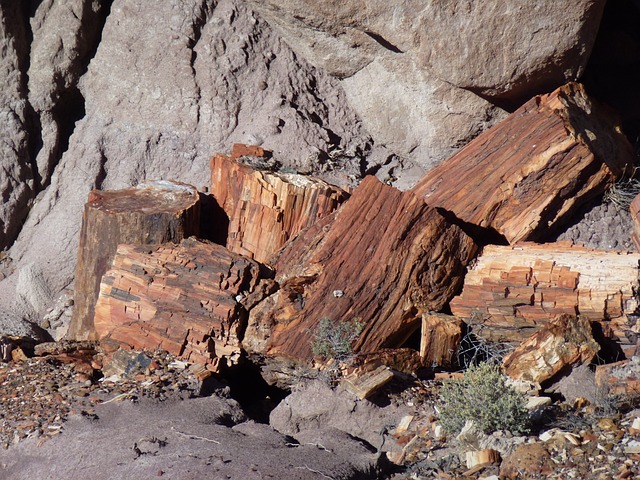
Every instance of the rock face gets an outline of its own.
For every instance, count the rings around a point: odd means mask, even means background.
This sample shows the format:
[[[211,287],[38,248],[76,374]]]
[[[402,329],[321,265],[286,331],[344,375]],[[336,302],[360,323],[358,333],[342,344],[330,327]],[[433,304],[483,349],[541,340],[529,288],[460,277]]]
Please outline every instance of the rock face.
[[[301,59],[241,2],[192,0],[162,2],[154,6],[129,0],[101,2],[75,0],[61,4],[51,1],[39,2],[32,11],[15,1],[0,4],[2,55],[0,106],[2,122],[0,162],[4,171],[0,185],[3,201],[0,212],[0,249],[21,234],[9,253],[14,273],[32,263],[39,264],[54,294],[69,285],[73,278],[83,206],[91,189],[123,189],[149,179],[178,180],[202,188],[209,183],[209,157],[216,151],[224,151],[234,142],[261,144],[282,158],[283,165],[324,165],[326,175],[360,175],[360,159],[371,153],[372,143],[336,82]],[[0,305],[13,305],[17,274],[0,282]],[[28,212],[38,184],[44,187]],[[31,123],[28,111],[36,111]]]
[[[303,359],[312,357],[311,334],[325,318],[333,322],[361,321],[364,326],[354,347],[356,351],[369,352],[385,347],[398,347],[421,326],[421,313],[442,308],[452,297],[460,286],[466,266],[476,253],[476,244],[460,228],[450,223],[439,213],[410,192],[402,192],[382,184],[374,177],[367,177],[338,212],[319,221],[282,250],[275,264],[280,290],[272,297],[252,310],[245,340],[249,348],[257,346],[268,353]]]
[[[241,153],[257,153],[249,149],[235,148],[231,157],[219,154],[211,158],[211,187],[210,191],[229,218],[226,246],[232,251],[249,257],[263,263],[269,263],[274,254],[303,229],[309,227],[319,219],[328,215],[337,209],[348,197],[348,192],[317,179],[293,173],[279,173],[252,167],[239,161],[246,157],[245,162],[264,162],[262,157],[253,155],[248,158]]]
[[[15,238],[28,212],[28,203],[34,197],[34,174],[30,161],[28,121],[28,105],[26,101],[25,68],[28,63],[28,52],[26,48],[26,38],[27,34],[22,13],[22,7],[19,2],[5,2],[0,7],[0,83],[2,87],[0,94],[0,192],[2,199],[0,206],[0,249],[6,248]]]
[[[375,138],[393,146],[400,153],[406,154],[415,148],[423,147],[420,161],[425,165],[441,159],[474,134],[470,123],[479,125],[501,116],[487,99],[493,102],[516,102],[580,77],[590,54],[604,6],[605,1],[573,0],[561,6],[550,0],[525,5],[515,0],[483,2],[461,6],[442,2],[412,0],[399,3],[348,1],[331,1],[325,2],[280,0],[254,1],[250,4],[274,26],[299,53],[343,81],[346,92]],[[440,138],[430,133],[433,129],[445,136]],[[439,147],[427,147],[435,139]]]

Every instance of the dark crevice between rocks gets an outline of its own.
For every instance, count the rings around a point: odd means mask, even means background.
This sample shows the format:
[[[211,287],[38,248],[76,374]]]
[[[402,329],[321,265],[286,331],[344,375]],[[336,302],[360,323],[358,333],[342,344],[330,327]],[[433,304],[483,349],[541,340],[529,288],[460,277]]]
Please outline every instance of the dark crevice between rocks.
[[[199,193],[201,206],[200,225],[200,238],[204,239],[225,247],[227,246],[228,233],[230,218],[218,203],[214,196],[206,193]]]
[[[640,28],[640,8],[637,3],[624,0],[609,0],[605,6],[601,23],[591,55],[582,79],[590,95],[613,108],[621,116],[623,130],[637,149],[640,144],[640,111],[637,107],[640,103],[640,91],[637,87],[640,82]]]
[[[237,364],[232,366],[222,366],[220,374],[230,388],[231,396],[237,401],[248,416],[257,423],[269,424],[269,416],[271,412],[290,392],[267,383],[262,376],[259,366],[243,355]]]
[[[201,95],[201,89],[198,83],[195,65],[197,57],[196,47],[202,35],[202,30],[207,23],[215,7],[211,5],[211,1],[205,0],[201,2],[198,13],[195,17],[192,26],[192,35],[188,38],[187,47],[191,50],[190,66],[196,89],[196,123],[199,123],[200,117],[200,110],[199,106]]]
[[[95,57],[102,38],[102,33],[113,4],[113,0],[105,0],[100,3],[100,9],[97,13],[97,21],[92,16],[91,8],[87,7],[83,9],[82,27],[78,33],[79,37],[84,41],[79,47],[81,58],[76,64],[70,67],[74,77],[71,85],[65,88],[61,86],[56,93],[58,96],[49,112],[38,112],[31,108],[31,157],[35,175],[37,175],[36,188],[36,193],[45,189],[50,184],[51,176],[64,154],[68,150],[71,136],[75,130],[77,123],[86,115],[85,100],[77,85],[78,81],[87,71],[91,60]],[[44,169],[41,173],[36,166],[36,159],[44,146],[41,132],[42,126],[41,116],[46,113],[50,114],[58,129],[56,142],[50,148]],[[29,8],[30,18],[35,15],[40,2],[32,2]]]
[[[102,146],[100,149],[100,155],[99,170],[96,175],[94,183],[94,189],[102,189],[102,186],[107,176],[106,165],[107,159]]]

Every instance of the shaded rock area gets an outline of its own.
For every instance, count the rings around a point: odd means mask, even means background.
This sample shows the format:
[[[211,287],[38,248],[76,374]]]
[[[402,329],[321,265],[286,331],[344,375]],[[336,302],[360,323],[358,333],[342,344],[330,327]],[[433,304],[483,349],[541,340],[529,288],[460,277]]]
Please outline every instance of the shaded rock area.
[[[50,344],[38,352],[43,355],[12,366],[0,364],[0,397],[2,404],[0,439],[3,447],[0,451],[0,473],[3,478],[27,479],[35,476],[55,479],[74,478],[90,475],[94,478],[147,479],[165,475],[169,478],[265,478],[300,479],[325,478],[352,479],[377,478],[380,473],[379,455],[360,441],[337,429],[324,428],[321,433],[300,435],[299,441],[277,432],[269,426],[252,422],[237,402],[229,397],[229,388],[217,381],[205,385],[197,380],[186,364],[165,353],[128,355],[128,362],[109,360],[88,343],[83,345]],[[99,382],[91,377],[98,371],[94,366],[113,373]],[[209,388],[209,397],[193,398],[204,392],[203,388]]]

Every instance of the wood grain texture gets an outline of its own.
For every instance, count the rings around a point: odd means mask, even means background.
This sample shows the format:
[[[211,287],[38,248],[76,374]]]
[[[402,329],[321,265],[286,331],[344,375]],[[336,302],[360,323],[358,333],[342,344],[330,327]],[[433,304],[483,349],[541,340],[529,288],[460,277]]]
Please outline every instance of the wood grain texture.
[[[542,328],[505,357],[503,361],[504,372],[512,378],[529,382],[540,383],[551,378],[562,370],[575,364],[581,364],[592,360],[600,349],[599,344],[594,340],[590,321],[584,317],[563,314],[550,321]]]
[[[591,101],[580,84],[570,83],[547,95],[537,96],[433,169],[412,190],[432,206],[445,208],[463,221],[481,228],[498,231],[510,243],[526,240],[541,240],[552,229],[570,217],[580,205],[602,193],[622,172],[626,165],[633,165],[632,148],[611,117]]]
[[[469,321],[479,334],[488,340],[518,343],[526,339],[555,317],[562,314],[579,315],[587,320],[601,324],[604,334],[617,340],[621,345],[635,346],[638,326],[637,317],[633,315],[638,307],[637,300],[640,253],[597,250],[573,245],[569,242],[538,244],[525,242],[512,246],[487,246],[465,278],[463,292],[450,302],[452,314]]]
[[[230,219],[227,246],[230,250],[253,258],[262,263],[270,263],[272,255],[303,229],[309,227],[318,220],[336,210],[348,197],[348,193],[341,189],[314,178],[291,173],[280,173],[256,169],[219,153],[211,159],[211,192]],[[252,153],[265,153],[246,147],[234,146],[234,152],[238,155]]]
[[[92,191],[85,206],[81,231],[75,280],[74,310],[67,338],[78,340],[93,340],[97,338],[93,323],[95,302],[97,300],[102,276],[110,266],[119,243],[144,244],[178,242],[187,237],[198,234],[200,218],[200,202],[197,190],[192,186],[173,182],[157,181],[140,184],[136,187],[113,191]]]
[[[470,237],[411,192],[402,192],[382,184],[374,177],[367,177],[340,210],[302,233],[282,250],[276,262],[277,280],[281,287],[275,298],[267,299],[264,308],[259,305],[252,311],[247,336],[252,332],[271,332],[252,344],[260,346],[263,352],[305,359],[311,358],[312,332],[323,318],[343,322],[358,319],[365,325],[354,347],[356,351],[369,352],[386,347],[399,347],[420,327],[422,312],[441,309],[458,290],[461,284],[466,266],[478,249]]]
[[[212,370],[217,369],[221,359],[231,362],[240,353],[239,340],[246,326],[247,313],[241,301],[244,296],[256,290],[260,276],[260,267],[255,261],[230,252],[222,246],[189,238],[179,244],[147,245],[119,245],[111,268],[103,277],[100,287],[100,294],[95,309],[95,327],[102,344],[149,350],[161,348],[185,360],[205,364]]]
[[[420,355],[425,366],[438,366],[448,368],[452,368],[455,364],[456,358],[463,332],[463,323],[459,318],[443,314],[430,312],[422,315],[422,324],[420,348]]]

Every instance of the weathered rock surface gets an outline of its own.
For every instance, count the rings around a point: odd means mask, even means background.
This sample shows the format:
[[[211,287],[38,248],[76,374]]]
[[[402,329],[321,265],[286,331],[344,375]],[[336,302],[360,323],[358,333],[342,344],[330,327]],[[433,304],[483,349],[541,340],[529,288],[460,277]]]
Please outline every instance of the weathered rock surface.
[[[344,480],[378,478],[377,456],[355,439],[335,434],[326,437],[327,449],[318,439],[298,444],[267,426],[249,422],[237,403],[232,400],[214,396],[205,398],[155,404],[146,401],[141,405],[130,402],[98,406],[96,419],[78,416],[66,423],[65,432],[35,448],[36,440],[27,440],[7,450],[0,450],[0,474],[3,478],[24,479],[44,477],[55,478],[79,478],[89,475],[97,480],[133,479],[144,480],[157,477],[193,479],[204,478],[230,478],[257,479],[271,477],[288,480],[322,479],[327,477]]]
[[[290,435],[300,441],[301,433],[321,430],[328,427],[335,428],[367,442],[375,448],[384,450],[385,435],[409,412],[407,407],[390,405],[384,407],[380,407],[369,401],[359,399],[356,395],[341,388],[335,390],[321,381],[314,381],[299,387],[279,404],[271,413],[269,422],[272,427],[283,434]]]
[[[75,304],[68,334],[69,338],[79,340],[97,340],[94,324],[94,309],[100,288],[100,283],[103,275],[110,267],[118,245],[123,243],[138,244],[156,244],[170,242],[179,242],[187,237],[198,234],[200,223],[200,200],[197,190],[192,186],[173,182],[154,181],[142,183],[133,188],[109,191],[101,191],[95,190],[90,193],[84,210],[75,281]]]
[[[514,1],[501,2],[493,1],[463,6],[413,0],[398,4],[386,2],[332,1],[319,3],[311,1],[271,0],[251,2],[252,6],[273,25],[302,56],[341,79],[351,101],[376,139],[394,147],[398,153],[406,154],[417,148],[424,166],[443,159],[456,147],[472,138],[474,126],[485,125],[501,115],[486,99],[517,102],[581,76],[593,45],[605,2],[580,0],[563,3],[562,7],[551,1],[527,5]]]
[[[246,336],[248,348],[258,345],[264,348],[263,353],[278,354],[303,359],[311,358],[312,334],[323,318],[338,322],[362,321],[364,326],[354,347],[356,351],[369,352],[386,347],[400,347],[419,327],[422,312],[441,309],[459,289],[466,266],[476,253],[476,244],[460,228],[450,223],[439,213],[410,192],[402,192],[381,183],[374,177],[367,177],[339,211],[319,221],[297,237],[282,250],[275,264],[280,291],[252,310]]]
[[[309,227],[319,219],[335,211],[348,197],[348,192],[317,179],[293,173],[281,173],[255,168],[241,161],[244,153],[252,154],[246,163],[252,159],[256,162],[264,161],[257,153],[262,153],[238,146],[230,157],[220,154],[211,157],[211,186],[210,191],[229,218],[226,246],[232,251],[252,258],[261,263],[270,263],[271,257],[291,239],[303,229]]]
[[[469,319],[479,335],[494,341],[520,342],[526,339],[555,316],[565,314],[576,315],[601,324],[604,334],[615,339],[622,345],[635,350],[638,325],[635,313],[638,306],[637,297],[640,254],[589,249],[564,242],[552,244],[523,243],[512,246],[487,246],[465,278],[465,284],[461,295],[453,299],[450,304],[452,313],[461,318]]]
[[[84,73],[97,47],[108,9],[107,3],[87,0],[73,0],[62,3],[51,0],[42,1],[37,7],[28,7],[33,10],[28,20],[32,39],[29,54],[28,99],[40,131],[32,131],[37,137],[38,147],[35,158],[37,189],[41,189],[49,183],[52,173],[68,143],[74,122],[80,119],[84,112],[84,100],[77,86],[79,79]]]
[[[102,14],[107,15],[96,46],[88,52],[79,51],[90,43],[80,31],[77,39],[70,34],[77,25],[62,5],[48,1],[39,4],[34,14],[34,45],[29,86],[53,100],[33,101],[47,126],[39,159],[43,172],[55,164],[50,183],[39,195],[10,253],[16,272],[30,263],[41,265],[54,294],[68,286],[73,278],[82,210],[91,189],[122,189],[149,179],[177,180],[203,188],[209,181],[209,159],[214,151],[224,151],[234,142],[261,144],[282,158],[283,165],[307,164],[330,178],[360,175],[360,159],[372,152],[371,140],[352,111],[337,82],[297,57],[263,20],[258,19],[243,3],[230,0],[215,2],[209,0],[167,1],[154,6],[129,0],[116,0]],[[3,232],[14,238],[27,213],[28,200],[33,196],[31,167],[36,157],[28,155],[25,115],[26,77],[30,45],[20,31],[2,36],[10,47],[3,49],[3,110],[7,115],[1,131],[10,132],[10,148],[0,161],[7,168],[2,195],[10,199],[2,205]],[[0,6],[7,28],[19,30],[25,21],[14,21],[13,10],[20,15],[23,8],[13,1]],[[15,274],[0,283],[0,305],[14,304]],[[34,69],[57,51],[55,67],[48,66],[46,71],[60,76],[60,85],[46,87],[46,74]],[[95,14],[92,5],[100,2],[78,1],[69,3],[88,30],[92,24],[81,19]],[[44,118],[51,111],[60,115],[59,158],[54,160],[46,151],[53,151],[55,125]],[[69,97],[79,106],[62,124]],[[80,64],[77,90],[72,86]],[[51,43],[49,34],[58,39]]]
[[[20,2],[3,2],[0,6],[0,83],[3,87],[0,91],[0,195],[2,199],[0,206],[0,249],[4,249],[11,244],[19,232],[21,224],[27,216],[29,204],[34,195],[34,173],[31,166],[28,123],[28,105],[26,101],[26,66],[28,65],[27,32],[23,7]]]
[[[535,97],[507,118],[481,135],[451,157],[432,170],[414,187],[413,191],[433,207],[441,207],[451,212],[459,219],[474,226],[497,231],[511,243],[523,240],[539,240],[571,216],[580,205],[603,193],[606,187],[622,174],[625,167],[633,164],[633,153],[630,145],[615,123],[601,108],[592,103],[581,84],[569,83],[550,94]]]
[[[260,267],[256,262],[229,251],[222,246],[189,238],[179,244],[151,245],[119,245],[111,267],[102,278],[99,297],[95,306],[94,329],[102,344],[128,348],[153,350],[160,348],[189,362],[206,364],[209,369],[216,370],[220,362],[227,358],[230,364],[240,353],[239,340],[246,326],[247,312],[239,301],[245,295],[254,291],[260,278]]]

